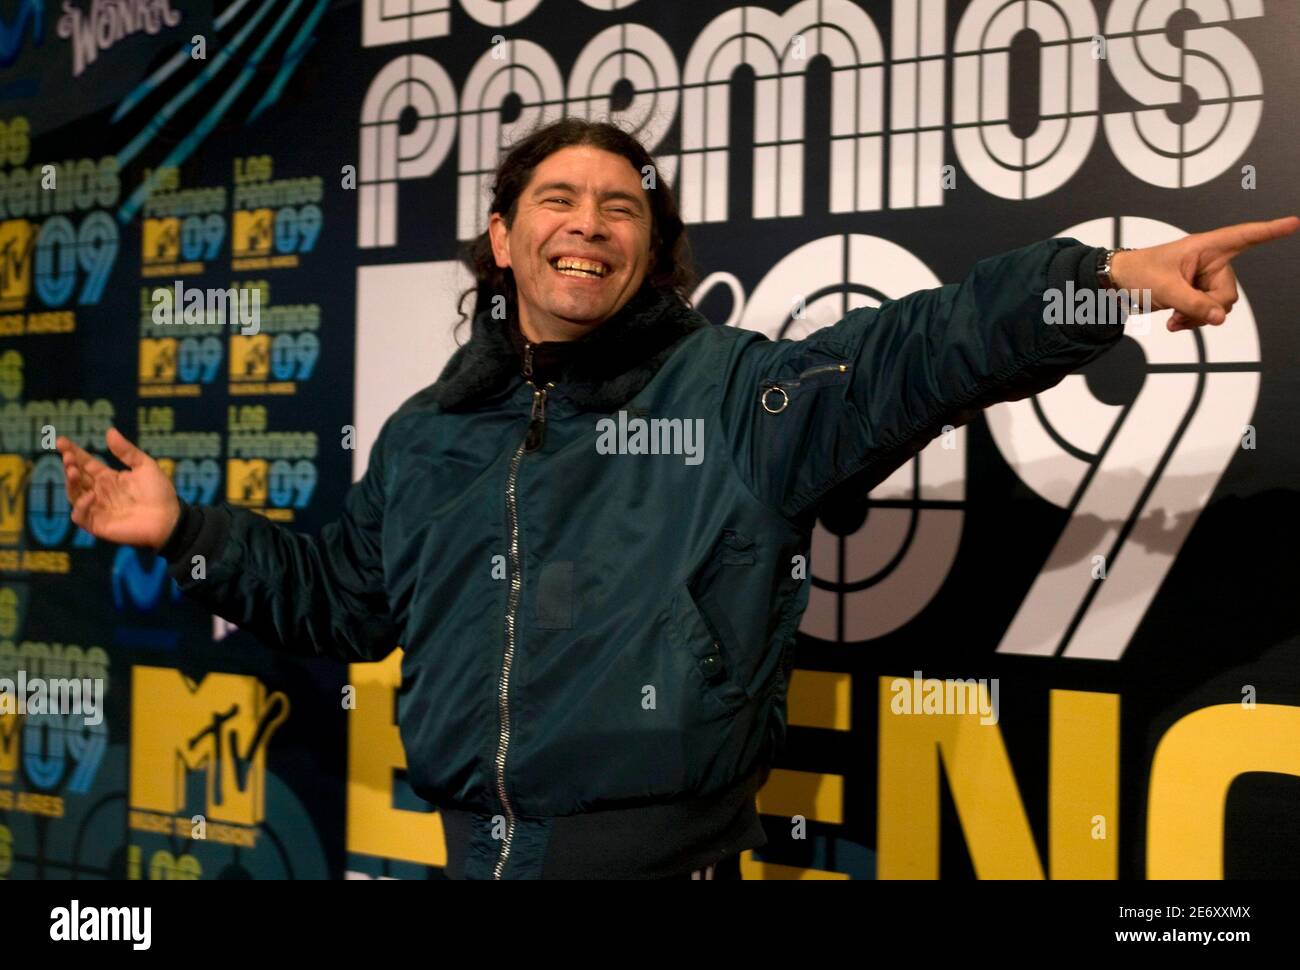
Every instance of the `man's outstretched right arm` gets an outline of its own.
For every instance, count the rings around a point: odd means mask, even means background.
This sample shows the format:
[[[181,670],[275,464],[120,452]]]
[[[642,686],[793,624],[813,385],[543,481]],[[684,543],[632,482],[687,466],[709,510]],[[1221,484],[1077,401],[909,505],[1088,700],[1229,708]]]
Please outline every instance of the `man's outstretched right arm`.
[[[302,655],[321,655],[347,661],[383,659],[398,643],[400,627],[390,613],[384,581],[381,542],[386,488],[384,455],[386,426],[372,450],[366,474],[347,491],[342,516],[326,525],[317,536],[296,532],[248,510],[225,503],[195,507],[179,501],[154,460],[111,430],[110,447],[129,468],[116,472],[69,443],[65,450],[69,493],[75,522],[99,538],[156,549],[169,563],[168,572],[190,599],[254,635],[270,648]],[[175,526],[159,531],[158,518]]]
[[[365,476],[349,488],[341,516],[323,527],[318,537],[295,532],[248,510],[225,503],[196,507],[184,503],[175,533],[158,553],[168,559],[168,572],[188,597],[247,631],[272,648],[300,654],[316,654],[353,662],[383,659],[397,644],[399,633],[389,613],[382,568],[381,533],[384,498],[379,442],[375,444]]]

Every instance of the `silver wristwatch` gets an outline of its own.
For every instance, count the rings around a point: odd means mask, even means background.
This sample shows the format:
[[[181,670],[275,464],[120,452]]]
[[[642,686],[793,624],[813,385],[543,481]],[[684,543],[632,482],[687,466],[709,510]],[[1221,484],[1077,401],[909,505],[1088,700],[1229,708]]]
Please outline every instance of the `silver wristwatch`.
[[[1102,261],[1097,272],[1098,285],[1100,289],[1105,290],[1117,289],[1111,276],[1111,263],[1114,255],[1119,252],[1132,251],[1132,247],[1121,247],[1106,250]]]

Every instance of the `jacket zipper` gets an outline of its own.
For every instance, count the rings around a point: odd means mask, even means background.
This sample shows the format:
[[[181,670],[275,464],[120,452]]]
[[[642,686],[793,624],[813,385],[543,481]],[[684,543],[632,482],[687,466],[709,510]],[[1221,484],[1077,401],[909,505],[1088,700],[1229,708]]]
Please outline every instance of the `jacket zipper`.
[[[493,879],[500,880],[511,850],[515,828],[515,816],[505,785],[505,767],[510,738],[509,683],[516,642],[517,616],[522,587],[519,541],[520,532],[517,495],[518,472],[525,453],[539,449],[545,437],[545,407],[548,390],[554,387],[553,381],[538,389],[532,380],[532,344],[526,342],[523,371],[526,382],[534,388],[532,406],[527,433],[512,456],[506,487],[507,508],[509,516],[511,581],[506,620],[506,646],[503,658],[498,698],[500,728],[495,762],[497,792],[506,820],[506,829],[498,859],[493,869]]]
[[[824,372],[833,371],[843,372],[847,371],[848,367],[847,363],[837,363],[812,368],[799,374],[797,379],[801,380],[810,376]]]
[[[790,404],[790,391],[800,386],[804,380],[821,373],[834,372],[844,373],[848,371],[849,363],[842,362],[809,368],[788,381],[776,380],[766,383],[759,396],[759,403],[768,414],[781,414]],[[780,402],[770,395],[777,391],[781,396]]]

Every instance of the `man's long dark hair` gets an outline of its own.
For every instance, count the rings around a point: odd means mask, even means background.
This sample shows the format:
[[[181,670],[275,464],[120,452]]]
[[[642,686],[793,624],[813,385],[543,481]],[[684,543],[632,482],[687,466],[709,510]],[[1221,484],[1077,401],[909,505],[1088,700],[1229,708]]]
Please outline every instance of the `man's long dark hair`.
[[[570,146],[589,145],[626,158],[638,174],[653,170],[655,187],[647,190],[652,216],[650,247],[655,259],[653,268],[647,275],[645,283],[653,287],[674,289],[687,303],[698,280],[675,194],[648,152],[634,136],[611,123],[570,117],[536,128],[511,148],[496,170],[488,213],[501,212],[508,228],[513,226],[519,198],[538,164],[557,151]],[[517,296],[512,269],[497,267],[487,230],[462,247],[461,258],[473,274],[477,284],[461,293],[457,304],[462,323],[468,320],[464,307],[467,296],[475,295],[473,316],[491,308],[494,296],[504,296],[509,313],[514,315]]]

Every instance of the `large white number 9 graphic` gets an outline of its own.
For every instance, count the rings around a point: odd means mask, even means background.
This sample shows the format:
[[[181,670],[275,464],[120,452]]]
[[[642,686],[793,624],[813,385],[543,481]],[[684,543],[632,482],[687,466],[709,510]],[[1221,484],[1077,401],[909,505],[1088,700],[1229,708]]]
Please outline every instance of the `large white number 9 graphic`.
[[[804,635],[839,643],[858,643],[878,638],[909,623],[934,597],[955,560],[963,525],[966,436],[964,426],[939,437],[869,492],[866,519],[839,523],[832,529],[821,519],[813,530],[810,600],[799,629]],[[793,250],[768,272],[745,303],[738,326],[766,333],[770,338],[801,338],[842,318],[851,310],[941,285],[939,279],[919,258],[893,242],[869,235],[851,234],[824,237]],[[696,292],[696,303],[712,285],[729,285],[737,302],[742,298],[735,278],[714,274]]]
[[[1171,333],[1163,327],[1170,311],[1129,318],[1125,334],[1145,352],[1146,368],[1141,387],[1131,405],[1110,405],[1095,399],[1083,374],[1072,374],[1043,394],[990,408],[985,415],[998,448],[1023,481],[1043,498],[1070,512],[1070,519],[998,647],[999,653],[1119,660],[1229,461],[1240,449],[1241,435],[1254,410],[1260,379],[1258,332],[1244,288],[1226,324]],[[1133,217],[1088,221],[1061,233],[1092,245],[1142,247],[1178,239],[1185,233],[1165,223]]]

